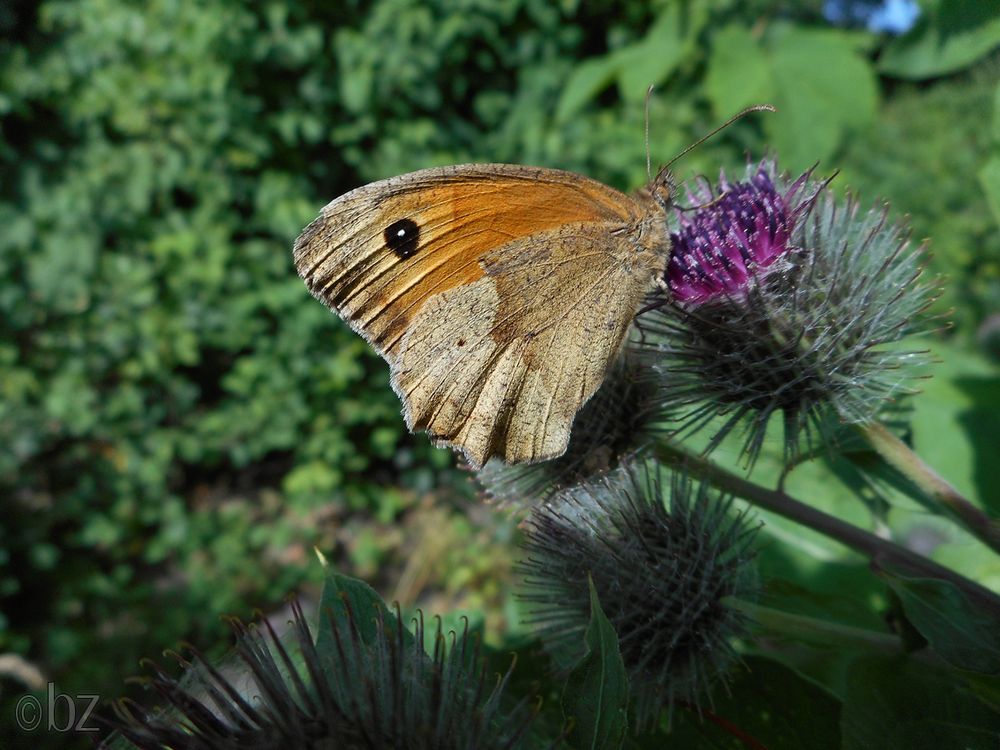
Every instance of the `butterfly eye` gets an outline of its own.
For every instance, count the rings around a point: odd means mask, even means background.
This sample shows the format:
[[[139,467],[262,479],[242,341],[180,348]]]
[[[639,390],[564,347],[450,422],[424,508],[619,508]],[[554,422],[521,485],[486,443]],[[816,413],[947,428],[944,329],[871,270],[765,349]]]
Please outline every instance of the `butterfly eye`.
[[[406,259],[417,253],[420,236],[419,226],[410,218],[404,218],[389,225],[384,231],[385,245],[401,259]]]

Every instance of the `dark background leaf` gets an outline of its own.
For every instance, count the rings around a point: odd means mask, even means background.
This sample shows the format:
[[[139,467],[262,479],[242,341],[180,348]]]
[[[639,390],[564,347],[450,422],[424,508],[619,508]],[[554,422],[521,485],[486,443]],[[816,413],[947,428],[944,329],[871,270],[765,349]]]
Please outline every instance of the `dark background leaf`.
[[[955,667],[985,674],[1000,675],[1000,627],[997,613],[984,611],[971,601],[953,584],[947,581],[910,578],[883,570],[882,575],[899,597],[907,618],[940,656]]]
[[[320,659],[337,660],[336,631],[342,634],[342,643],[348,643],[347,635],[355,632],[361,644],[372,646],[383,638],[392,637],[402,629],[404,643],[411,644],[414,640],[408,629],[402,626],[394,612],[390,611],[378,594],[364,581],[349,577],[328,569],[320,601],[316,646]]]
[[[850,669],[841,723],[844,750],[867,750],[878,747],[887,750],[987,750],[995,748],[1000,732],[1000,715],[979,701],[970,690],[960,687],[949,673],[911,658],[871,658],[857,660]]]
[[[563,691],[562,702],[565,719],[573,725],[568,739],[574,747],[583,750],[613,749],[621,746],[628,729],[627,709],[629,698],[628,680],[618,645],[618,637],[612,625],[603,612],[592,580],[590,586],[591,618],[585,637],[588,652],[569,673]]]
[[[785,666],[764,657],[748,657],[734,678],[729,690],[718,689],[713,695],[713,703],[705,709],[710,715],[700,719],[695,710],[678,710],[670,737],[671,747],[711,750],[747,750],[746,736],[769,750],[799,750],[803,748],[818,750],[833,750],[841,747],[839,722],[840,706],[838,701]]]

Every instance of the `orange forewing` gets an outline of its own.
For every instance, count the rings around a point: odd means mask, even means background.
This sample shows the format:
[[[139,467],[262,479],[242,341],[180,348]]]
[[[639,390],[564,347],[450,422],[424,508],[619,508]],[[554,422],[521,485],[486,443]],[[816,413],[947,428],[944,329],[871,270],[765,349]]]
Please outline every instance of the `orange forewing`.
[[[314,294],[339,312],[381,352],[392,356],[415,314],[430,297],[481,278],[484,272],[480,261],[489,251],[521,238],[570,224],[589,223],[628,225],[638,218],[636,201],[596,181],[569,172],[504,165],[468,165],[459,167],[425,170],[362,187],[333,201],[303,233],[295,247],[296,265]],[[392,223],[404,218],[413,220],[420,229],[419,251],[403,261],[387,248],[382,232]]]

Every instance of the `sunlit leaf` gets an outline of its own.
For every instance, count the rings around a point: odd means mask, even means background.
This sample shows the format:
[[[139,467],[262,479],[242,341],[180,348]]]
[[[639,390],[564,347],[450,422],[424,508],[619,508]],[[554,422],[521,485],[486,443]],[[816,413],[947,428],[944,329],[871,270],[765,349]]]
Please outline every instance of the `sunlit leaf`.
[[[1000,223],[1000,156],[993,156],[986,162],[980,170],[978,176],[989,206],[997,222]]]
[[[712,37],[712,46],[705,78],[705,89],[717,118],[725,117],[749,105],[769,102],[774,97],[774,86],[769,62],[757,39],[744,25],[732,24],[716,30]]]
[[[673,71],[695,52],[698,36],[708,19],[708,9],[705,4],[673,2],[659,17],[641,41],[614,54],[618,72],[618,88],[623,99],[627,101],[641,101],[650,85],[661,85]]]
[[[941,341],[914,342],[920,346],[929,345],[940,362],[932,368],[933,377],[921,383],[922,394],[913,400],[913,448],[939,473],[974,503],[980,503],[1000,514],[1000,464],[995,459],[997,442],[1000,438],[1000,376],[992,365],[982,357]]]
[[[1000,4],[978,0],[938,0],[927,4],[926,10],[909,32],[889,42],[879,60],[879,68],[882,73],[898,77],[918,80],[948,74],[966,67],[1000,45]]]
[[[781,153],[783,166],[795,172],[830,157],[850,130],[864,127],[874,119],[879,96],[875,73],[866,58],[860,54],[849,38],[833,32],[794,28],[787,28],[775,33],[769,45],[778,114],[764,119],[766,130],[770,133],[774,147]]]

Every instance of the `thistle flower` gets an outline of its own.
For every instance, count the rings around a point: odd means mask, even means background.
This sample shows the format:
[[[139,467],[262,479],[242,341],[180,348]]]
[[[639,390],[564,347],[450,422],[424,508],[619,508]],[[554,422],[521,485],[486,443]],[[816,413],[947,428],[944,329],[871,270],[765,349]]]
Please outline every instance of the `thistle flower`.
[[[146,680],[168,705],[166,710],[148,712],[124,699],[116,707],[118,731],[125,747],[151,748],[178,747],[212,750],[247,748],[407,748],[420,749],[520,748],[532,715],[523,702],[503,712],[501,702],[510,671],[487,690],[487,672],[476,641],[467,631],[447,642],[439,621],[430,657],[425,650],[423,619],[417,619],[415,636],[410,637],[394,617],[390,623],[381,611],[349,614],[347,623],[330,624],[336,649],[325,657],[314,643],[300,606],[293,604],[292,649],[279,637],[267,621],[248,627],[233,621],[237,658],[243,669],[215,668],[199,651],[192,649],[193,662],[177,657],[186,668],[185,680],[177,681],[153,663],[154,675]]]
[[[723,298],[738,298],[744,296],[754,277],[766,274],[767,269],[793,251],[792,236],[800,220],[808,213],[816,193],[802,195],[810,180],[811,169],[780,192],[776,189],[771,173],[773,165],[766,161],[749,174],[746,182],[730,183],[723,172],[719,182],[720,195],[715,197],[709,184],[688,190],[688,202],[707,206],[691,215],[678,210],[679,231],[671,234],[673,250],[667,268],[666,280],[675,300],[684,303],[702,303]]]
[[[861,213],[856,199],[837,202],[825,182],[816,182],[809,171],[794,181],[777,174],[771,161],[749,168],[746,180],[732,183],[722,176],[719,199],[704,185],[690,192],[693,199],[709,203],[690,217],[681,214],[665,279],[673,299],[639,321],[655,343],[644,349],[669,385],[662,407],[675,416],[678,433],[692,433],[712,423],[717,429],[707,447],[711,450],[738,425],[745,429],[742,450],[752,464],[760,452],[771,417],[780,415],[784,428],[784,452],[789,461],[814,448],[816,435],[825,446],[834,446],[843,424],[871,422],[893,400],[913,392],[909,366],[927,362],[926,353],[892,346],[898,340],[921,327],[914,317],[933,301],[933,291],[918,282],[922,253],[911,249],[904,229],[888,221],[886,208]]]
[[[584,406],[575,419],[568,448],[561,457],[537,464],[509,465],[497,459],[491,460],[479,471],[477,478],[489,498],[503,504],[527,505],[540,503],[561,489],[602,476],[633,456],[663,433],[661,407],[663,382],[643,363],[626,349],[611,367],[600,389]]]
[[[623,467],[600,481],[566,490],[546,505],[535,508],[526,523],[525,557],[518,567],[525,578],[524,598],[529,604],[530,618],[559,666],[565,670],[583,655],[584,635],[589,619],[588,575],[593,582],[603,609],[618,635],[620,651],[629,677],[630,694],[639,729],[647,727],[677,701],[699,702],[715,679],[725,674],[736,656],[729,641],[745,631],[745,617],[721,603],[724,597],[753,598],[756,593],[756,578],[750,546],[756,530],[743,516],[730,513],[731,500],[715,495],[706,484],[696,484],[677,474],[672,476],[668,495],[658,469]]]

